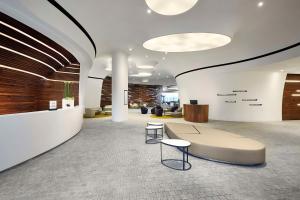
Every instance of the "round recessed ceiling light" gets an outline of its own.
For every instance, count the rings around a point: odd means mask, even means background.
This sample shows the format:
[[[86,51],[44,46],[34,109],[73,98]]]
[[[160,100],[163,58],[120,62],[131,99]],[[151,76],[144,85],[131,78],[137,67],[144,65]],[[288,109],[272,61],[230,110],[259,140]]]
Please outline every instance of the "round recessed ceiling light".
[[[140,72],[137,74],[133,74],[129,76],[136,77],[149,77],[153,75],[150,73],[144,72]]]
[[[258,5],[257,3],[258,7],[262,7],[264,4],[264,2],[260,1],[262,2],[259,2]]]
[[[150,81],[146,79],[145,79],[141,81],[144,83],[146,83]]]
[[[112,71],[112,68],[110,67],[106,67],[105,70],[108,71]]]
[[[137,66],[137,68],[144,69],[152,69],[155,67],[151,65],[139,65],[141,66]]]
[[[177,15],[185,12],[191,9],[198,1],[199,0],[145,0],[147,5],[154,11],[157,13],[164,15]]]
[[[154,51],[165,52],[186,52],[199,51],[211,49],[223,46],[231,42],[231,38],[225,35],[213,33],[184,33],[180,34],[175,34],[163,36],[151,39],[143,43],[144,48]]]

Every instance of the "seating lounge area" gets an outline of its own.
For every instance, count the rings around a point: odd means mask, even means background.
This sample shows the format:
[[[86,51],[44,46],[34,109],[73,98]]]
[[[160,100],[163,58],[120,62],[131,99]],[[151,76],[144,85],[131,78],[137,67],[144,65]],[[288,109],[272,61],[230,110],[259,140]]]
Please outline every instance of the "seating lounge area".
[[[45,1],[21,0],[0,0],[0,200],[300,200],[300,58],[300,0],[118,0],[49,0]]]

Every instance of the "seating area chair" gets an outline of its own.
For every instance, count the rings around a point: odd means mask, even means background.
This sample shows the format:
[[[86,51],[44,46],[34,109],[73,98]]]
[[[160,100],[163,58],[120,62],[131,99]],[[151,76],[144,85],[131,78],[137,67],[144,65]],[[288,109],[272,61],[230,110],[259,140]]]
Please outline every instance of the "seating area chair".
[[[162,116],[163,114],[163,108],[159,106],[158,105],[155,109],[155,115],[158,116]]]
[[[172,112],[171,111],[169,112],[165,112],[166,117],[167,116],[176,117],[182,117],[183,113],[182,115],[182,108],[180,107],[181,108],[176,107],[179,108]]]
[[[101,113],[102,110],[100,106],[99,108],[85,108],[85,112],[84,116],[88,118],[92,118],[96,116],[94,115]]]
[[[104,105],[103,112],[106,116],[107,115],[112,114],[112,105],[106,105],[105,107]]]
[[[155,108],[154,106],[151,110],[151,114],[155,114]]]
[[[141,108],[141,113],[143,114],[147,114],[148,112],[148,108],[147,108],[143,106]]]

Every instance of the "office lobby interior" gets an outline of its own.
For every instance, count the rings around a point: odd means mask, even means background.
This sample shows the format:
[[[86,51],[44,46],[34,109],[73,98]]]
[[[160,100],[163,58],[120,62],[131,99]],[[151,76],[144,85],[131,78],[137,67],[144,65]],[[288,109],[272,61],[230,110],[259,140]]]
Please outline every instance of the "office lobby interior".
[[[300,0],[106,0],[0,0],[0,200],[170,200],[300,200]]]

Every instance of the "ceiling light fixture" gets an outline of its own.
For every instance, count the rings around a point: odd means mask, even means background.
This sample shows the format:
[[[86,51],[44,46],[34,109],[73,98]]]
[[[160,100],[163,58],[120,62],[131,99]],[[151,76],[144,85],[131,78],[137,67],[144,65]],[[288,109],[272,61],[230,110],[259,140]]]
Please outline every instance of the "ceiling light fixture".
[[[264,2],[262,1],[257,4],[258,7],[262,7],[264,4]]]
[[[300,97],[300,94],[293,94],[290,96],[296,97]]]
[[[141,81],[144,83],[146,83],[150,81],[146,79],[145,79]]]
[[[150,14],[152,13],[152,10],[151,9],[147,9],[147,13]]]
[[[129,48],[129,51],[133,51],[133,48]]]
[[[105,70],[108,71],[112,71],[112,67],[106,67]]]
[[[139,65],[141,66],[137,66],[137,68],[144,69],[152,69],[155,67],[151,65]]]
[[[149,6],[149,8],[159,14],[164,15],[177,15],[185,12],[189,10],[193,7],[194,7],[198,0],[145,0],[147,5]]]
[[[152,76],[152,74],[147,72],[138,72],[140,73],[130,75],[130,76],[135,77],[148,77]]]
[[[143,47],[149,50],[163,52],[186,52],[199,51],[211,49],[219,47],[226,45],[231,42],[231,38],[228,36],[220,34],[212,33],[183,33],[179,34],[175,34],[157,37],[158,38],[153,38],[145,42],[144,41]]]

